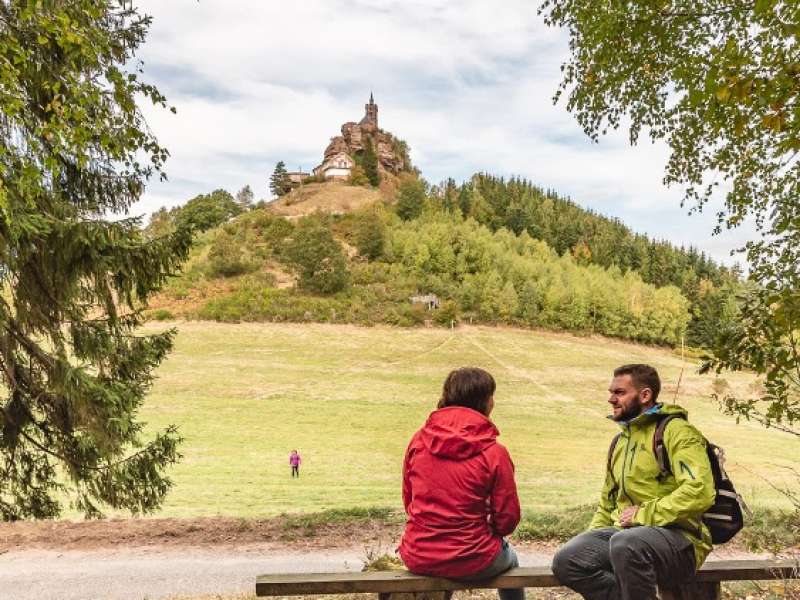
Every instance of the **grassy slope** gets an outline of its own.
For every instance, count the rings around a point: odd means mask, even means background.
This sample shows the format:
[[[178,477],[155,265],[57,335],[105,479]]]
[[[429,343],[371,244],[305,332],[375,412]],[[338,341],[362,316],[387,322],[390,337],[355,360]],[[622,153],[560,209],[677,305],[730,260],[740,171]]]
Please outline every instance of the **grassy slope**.
[[[317,211],[338,214],[352,211],[381,201],[383,197],[379,191],[371,188],[353,186],[338,182],[328,182],[307,184],[294,190],[285,196],[269,204],[270,210],[276,214],[288,217],[296,217],[311,214]]]
[[[176,483],[162,516],[236,515],[249,516],[361,506],[400,507],[399,477],[403,452],[409,439],[435,405],[440,386],[449,369],[463,365],[483,366],[495,375],[498,385],[494,418],[515,461],[523,506],[546,511],[594,501],[603,471],[607,445],[616,427],[606,419],[605,391],[613,368],[625,362],[646,361],[658,367],[666,384],[663,399],[671,402],[681,366],[685,367],[680,403],[689,409],[692,421],[728,452],[735,482],[751,503],[774,506],[781,500],[754,472],[778,479],[783,473],[778,464],[800,466],[800,441],[783,434],[721,416],[709,400],[711,378],[695,375],[695,367],[668,351],[613,340],[510,329],[466,327],[457,330],[427,329],[360,328],[352,326],[249,324],[236,325],[193,322],[180,323],[176,350],[160,369],[158,380],[142,415],[154,428],[176,422],[185,438],[183,462],[173,470]],[[290,480],[286,455],[297,447],[304,458],[301,480]],[[728,380],[744,390],[751,379],[741,375]]]

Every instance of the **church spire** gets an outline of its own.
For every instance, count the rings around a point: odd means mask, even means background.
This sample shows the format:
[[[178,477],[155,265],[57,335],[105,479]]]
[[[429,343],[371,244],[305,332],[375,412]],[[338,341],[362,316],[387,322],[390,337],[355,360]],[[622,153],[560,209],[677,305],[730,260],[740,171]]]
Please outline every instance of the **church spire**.
[[[377,128],[378,110],[378,106],[374,102],[374,98],[371,90],[369,101],[365,106],[365,116],[362,120],[360,124],[363,125],[369,125],[373,126]]]

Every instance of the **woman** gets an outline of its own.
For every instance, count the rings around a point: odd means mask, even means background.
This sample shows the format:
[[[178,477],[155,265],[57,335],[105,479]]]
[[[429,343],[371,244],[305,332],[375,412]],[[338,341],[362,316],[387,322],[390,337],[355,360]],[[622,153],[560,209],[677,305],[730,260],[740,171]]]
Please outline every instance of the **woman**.
[[[431,414],[423,427],[413,436],[406,453],[403,471],[403,500],[408,519],[399,552],[407,568],[414,573],[464,580],[476,580],[490,578],[518,565],[515,550],[502,538],[513,532],[520,519],[520,508],[514,478],[514,468],[507,450],[495,440],[500,433],[489,419],[494,403],[495,381],[488,372],[477,368],[461,368],[450,373],[445,381],[438,409]],[[499,590],[501,600],[522,600],[524,589]]]

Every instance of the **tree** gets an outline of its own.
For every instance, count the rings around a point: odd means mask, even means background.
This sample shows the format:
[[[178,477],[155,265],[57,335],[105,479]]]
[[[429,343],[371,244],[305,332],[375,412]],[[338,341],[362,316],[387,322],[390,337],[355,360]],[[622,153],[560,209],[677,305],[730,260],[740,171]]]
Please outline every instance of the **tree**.
[[[209,251],[208,257],[210,273],[213,276],[229,277],[242,274],[248,271],[252,266],[249,262],[245,260],[242,248],[242,244],[232,234],[222,229],[217,235]]]
[[[413,175],[409,174],[401,174],[397,192],[397,199],[396,212],[401,219],[406,220],[414,219],[421,214],[425,202],[427,189],[424,181]]]
[[[193,228],[199,231],[205,231],[228,221],[242,212],[242,208],[226,190],[218,189],[208,194],[202,194],[193,198],[177,211],[176,222]]]
[[[140,218],[124,218],[151,176],[160,173],[168,153],[151,134],[135,101],[141,97],[165,108],[166,101],[156,88],[142,81],[133,56],[144,39],[151,20],[124,3],[95,0],[39,3],[7,0],[0,2],[0,182],[0,258],[3,292],[0,296],[0,515],[4,520],[56,517],[64,497],[87,516],[98,516],[103,505],[136,513],[152,512],[160,505],[172,484],[165,471],[178,460],[179,435],[173,426],[145,437],[137,413],[153,380],[153,371],[170,350],[175,331],[149,335],[139,333],[147,300],[182,263],[191,244],[191,232],[184,226],[167,236],[148,240],[142,232]]]
[[[357,215],[354,227],[354,242],[360,256],[364,257],[371,261],[378,259],[383,254],[386,236],[386,225],[378,212],[373,209]]]
[[[175,228],[173,216],[174,216],[174,211],[168,211],[165,207],[161,207],[160,209],[151,214],[150,219],[147,226],[144,230],[145,235],[151,239],[163,237],[168,235],[174,232]]]
[[[276,166],[270,178],[270,190],[275,197],[280,197],[291,191],[291,183],[283,161],[279,161]]]
[[[706,367],[717,369],[750,369],[768,377],[778,377],[766,411],[776,410],[774,422],[799,420],[800,358],[793,340],[800,327],[800,122],[797,111],[800,100],[800,47],[796,42],[800,16],[795,3],[775,0],[722,4],[712,0],[675,3],[620,2],[600,9],[590,0],[545,0],[541,8],[548,23],[569,29],[571,56],[563,70],[564,76],[559,93],[568,92],[567,105],[592,139],[628,121],[631,143],[636,143],[642,131],[667,142],[672,152],[666,166],[665,183],[685,186],[684,201],[698,209],[717,196],[725,197],[723,207],[718,213],[718,229],[736,227],[750,216],[764,237],[748,242],[745,248],[755,285],[744,304],[759,309],[745,329],[767,346],[737,343],[741,330],[725,332]]]
[[[321,294],[330,294],[343,290],[349,284],[349,274],[346,259],[339,243],[334,239],[329,226],[323,218],[316,216],[300,219],[282,256],[298,276],[300,287]]]
[[[235,199],[240,208],[240,212],[245,212],[253,208],[254,200],[254,193],[249,185],[246,185],[237,192]]]
[[[364,146],[363,163],[362,165],[366,176],[372,186],[377,187],[380,183],[380,176],[378,164],[378,158],[371,137],[367,136]]]
[[[351,171],[348,183],[354,186],[366,186],[370,185],[370,182],[361,166],[356,164],[351,170]]]

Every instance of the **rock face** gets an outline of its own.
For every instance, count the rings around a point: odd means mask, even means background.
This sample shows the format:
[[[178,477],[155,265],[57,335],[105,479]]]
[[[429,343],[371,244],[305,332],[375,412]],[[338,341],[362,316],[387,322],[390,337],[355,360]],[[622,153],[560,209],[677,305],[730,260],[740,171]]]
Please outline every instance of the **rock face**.
[[[330,163],[337,155],[344,153],[353,158],[364,151],[367,138],[371,139],[377,156],[380,170],[396,174],[410,167],[405,161],[401,153],[397,151],[398,141],[389,133],[382,130],[378,127],[378,108],[371,93],[369,101],[365,106],[365,115],[360,122],[348,122],[342,125],[340,136],[333,137],[325,151],[322,163],[313,170],[315,174],[324,174]]]

